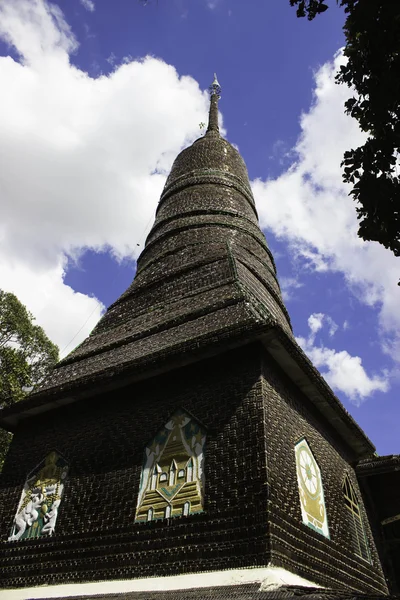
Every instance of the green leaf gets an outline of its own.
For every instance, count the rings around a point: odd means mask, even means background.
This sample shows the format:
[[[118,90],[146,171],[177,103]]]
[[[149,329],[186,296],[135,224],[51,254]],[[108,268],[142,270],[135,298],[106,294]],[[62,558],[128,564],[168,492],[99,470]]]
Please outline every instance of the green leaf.
[[[0,408],[22,400],[27,394],[27,389],[31,388],[43,380],[58,361],[58,348],[50,341],[41,327],[34,324],[34,317],[18,299],[15,295],[0,290]],[[6,451],[4,440],[10,437],[0,430],[0,466]]]

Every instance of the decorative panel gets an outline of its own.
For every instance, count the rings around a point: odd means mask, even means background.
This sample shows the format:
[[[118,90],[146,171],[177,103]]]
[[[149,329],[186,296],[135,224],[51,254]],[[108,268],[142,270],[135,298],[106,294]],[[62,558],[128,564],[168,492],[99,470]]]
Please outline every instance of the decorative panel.
[[[178,410],[145,448],[135,521],[140,522],[175,517],[185,516],[203,511],[204,477],[204,447],[206,439],[206,433],[203,427],[199,424],[186,412]]]
[[[296,466],[298,485],[303,523],[329,539],[329,533],[321,474],[319,467],[306,440],[303,439],[295,445]]]
[[[15,541],[25,539],[37,538],[41,536],[51,536],[54,531],[68,470],[68,465],[62,457],[53,451],[29,474],[23,489],[17,511],[14,520],[9,541]]]

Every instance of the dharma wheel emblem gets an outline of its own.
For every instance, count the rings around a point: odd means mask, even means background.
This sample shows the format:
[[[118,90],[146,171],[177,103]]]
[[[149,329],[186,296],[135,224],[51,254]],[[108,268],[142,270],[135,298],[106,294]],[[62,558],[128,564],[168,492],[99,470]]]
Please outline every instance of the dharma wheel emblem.
[[[302,480],[304,486],[311,498],[316,498],[320,492],[320,482],[317,473],[317,466],[314,459],[309,450],[306,446],[303,446],[299,452],[299,457],[298,459],[300,472],[300,476]]]
[[[320,469],[306,440],[302,439],[295,447],[296,468],[301,510],[303,523],[329,539],[329,532],[324,497],[321,474]]]

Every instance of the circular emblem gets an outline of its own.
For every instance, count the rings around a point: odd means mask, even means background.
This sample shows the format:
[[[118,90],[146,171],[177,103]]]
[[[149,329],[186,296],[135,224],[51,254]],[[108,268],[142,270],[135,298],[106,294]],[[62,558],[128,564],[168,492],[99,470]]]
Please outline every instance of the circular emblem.
[[[297,456],[300,477],[302,486],[307,495],[313,499],[315,499],[320,493],[320,483],[318,475],[318,469],[315,461],[310,451],[306,446],[302,446],[299,451]]]

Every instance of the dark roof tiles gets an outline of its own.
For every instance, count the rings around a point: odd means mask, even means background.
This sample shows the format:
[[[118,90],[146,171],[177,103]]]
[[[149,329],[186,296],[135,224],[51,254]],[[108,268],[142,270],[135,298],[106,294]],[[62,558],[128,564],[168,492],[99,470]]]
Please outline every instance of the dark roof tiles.
[[[39,392],[58,388],[63,391],[102,377],[108,372],[116,374],[127,367],[154,361],[159,354],[176,354],[179,348],[201,345],[201,340],[208,337],[215,342],[224,340],[228,331],[241,338],[247,326],[250,339],[254,321],[257,332],[262,319],[265,327],[276,321],[292,336],[289,316],[283,303],[272,256],[259,226],[245,163],[236,149],[219,135],[217,126],[212,126],[205,135],[179,154],[174,163],[164,189],[155,221],[137,265],[137,275],[131,286],[109,309],[89,337],[58,366]],[[217,100],[214,95],[211,103],[210,122],[218,116]],[[222,282],[231,283],[227,298],[220,300]],[[242,307],[237,303],[235,289],[243,298]],[[254,302],[255,310],[247,309]],[[259,313],[258,304],[264,308]]]

